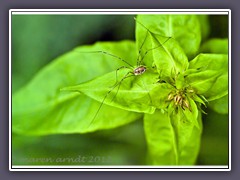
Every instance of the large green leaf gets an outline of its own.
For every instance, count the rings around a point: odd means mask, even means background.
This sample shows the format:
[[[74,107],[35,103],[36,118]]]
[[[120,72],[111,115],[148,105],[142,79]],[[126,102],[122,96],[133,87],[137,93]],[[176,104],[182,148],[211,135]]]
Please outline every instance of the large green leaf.
[[[197,94],[203,94],[209,101],[214,100],[220,98],[224,96],[228,93],[228,56],[224,54],[200,54],[190,62],[189,68],[192,69],[196,69],[200,72],[195,72],[187,76],[186,79],[190,85],[194,88]]]
[[[157,86],[156,82],[158,75],[150,72],[146,72],[140,76],[136,76],[130,73],[128,73],[133,71],[132,70],[126,69],[117,72],[118,80],[116,84],[116,71],[111,72],[88,82],[75,86],[63,88],[63,90],[70,91],[81,92],[96,100],[105,104],[131,111],[149,113],[153,113],[155,109],[152,103],[152,99],[150,95],[150,91]]]
[[[214,82],[215,82],[219,75],[219,73],[213,70],[208,70],[204,71],[201,71],[197,73],[190,74],[187,78],[187,81],[196,92],[198,94],[203,94],[207,92],[212,86]]]
[[[210,39],[210,40],[203,44],[200,50],[201,52],[206,53],[215,53],[228,54],[228,39],[221,39],[213,38],[215,39]],[[228,97],[227,95],[223,97],[222,97],[219,99],[214,100],[209,103],[209,107],[216,111],[217,112],[223,114],[227,114],[228,112]]]
[[[139,28],[143,29],[147,32],[143,33],[142,31],[138,32],[138,29],[137,31],[138,33],[142,33],[145,35],[140,37],[142,42],[143,42],[139,48],[140,49],[139,51],[141,55],[142,61],[143,63],[147,65],[147,67],[156,67],[158,72],[161,76],[166,76],[168,77],[173,75],[173,73],[184,72],[188,67],[188,60],[185,54],[180,46],[177,41],[173,38],[167,37],[157,34],[154,33],[149,30],[148,30],[141,24]],[[139,23],[141,22],[136,21]]]
[[[209,19],[209,15],[197,15],[198,20],[199,20],[201,32],[202,42],[207,39],[210,33],[210,26]]]
[[[170,116],[172,125],[175,133],[177,145],[178,159],[178,164],[181,165],[193,165],[196,163],[196,159],[199,151],[200,143],[202,128],[202,123],[201,114],[198,110],[195,104],[195,106],[194,107],[192,102],[191,105],[192,111],[191,109],[192,114],[189,112],[185,112],[190,110],[183,110],[179,108],[177,112],[175,110]],[[192,118],[194,119],[189,119]]]
[[[178,112],[173,111],[170,116],[167,112],[156,110],[154,114],[145,114],[144,119],[144,127],[148,148],[150,162],[155,165],[193,165],[195,162],[199,151],[200,143],[202,128],[201,119],[201,115],[198,111],[197,107],[191,104],[192,111],[179,109]]]
[[[213,53],[217,54],[215,53],[224,54],[228,54],[228,39],[223,39],[213,38],[215,39],[211,39],[206,42],[201,46],[200,51],[200,52],[205,53]]]
[[[13,95],[12,104],[12,128],[14,132],[26,134],[35,134],[37,135],[59,133],[74,133],[79,132],[81,133],[120,126],[135,120],[142,116],[139,114],[108,106],[102,106],[94,122],[91,122],[101,104],[79,93],[71,93],[61,92],[60,88],[76,84],[87,81],[93,78],[111,71],[126,64],[116,58],[99,53],[79,53],[99,50],[104,50],[128,60],[129,63],[133,62],[136,58],[136,54],[134,43],[129,41],[123,41],[116,43],[98,43],[92,46],[84,46],[68,53],[58,58],[39,72],[26,86]]]
[[[170,85],[167,83],[158,83],[157,86],[154,87],[150,93],[150,96],[155,98],[152,99],[152,101],[154,106],[159,109],[164,109],[168,106],[169,102],[168,100],[168,96],[173,89],[174,91],[174,88]]]
[[[172,37],[176,39],[180,45],[184,50],[188,57],[192,57],[195,56],[199,48],[201,40],[201,33],[200,24],[198,19],[197,16],[193,15],[166,15],[162,14],[164,15],[139,15],[137,19],[140,22],[152,32],[152,33],[162,35],[160,36]],[[147,31],[141,27],[137,24],[136,37],[138,45],[139,46],[144,38],[145,33],[143,32]]]
[[[216,112],[222,114],[228,114],[229,108],[229,103],[228,98],[229,98],[227,94],[226,96],[224,96],[220,98],[210,102],[209,105],[209,107],[213,109]]]
[[[174,165],[178,164],[178,156],[176,139],[173,127],[172,127],[170,119],[166,112],[165,114],[159,110],[156,110],[154,114],[145,114],[144,119],[144,127],[147,144],[148,147],[149,157],[151,164],[158,165]]]
[[[186,109],[182,111],[185,117],[186,121],[190,122],[196,126],[197,128],[201,128],[200,127],[198,120],[198,114],[199,114],[197,106],[195,102],[191,98],[187,98],[189,102],[189,110],[187,107]]]

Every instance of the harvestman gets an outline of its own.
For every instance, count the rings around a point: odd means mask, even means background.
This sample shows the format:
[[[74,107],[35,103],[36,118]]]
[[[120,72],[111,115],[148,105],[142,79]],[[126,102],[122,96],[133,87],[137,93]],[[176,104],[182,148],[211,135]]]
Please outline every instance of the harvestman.
[[[92,51],[86,53],[88,53],[101,53],[106,55],[111,56],[120,60],[129,66],[130,67],[124,66],[119,67],[116,71],[116,84],[107,92],[102,101],[98,109],[93,118],[89,124],[89,126],[93,123],[99,112],[105,100],[110,93],[118,86],[117,92],[116,93],[112,100],[116,97],[117,94],[121,84],[125,79],[134,76],[139,76],[145,73],[147,69],[148,68],[144,65],[142,63],[143,60],[148,53],[150,51],[156,49],[160,47],[172,37],[169,37],[164,43],[159,45],[159,46],[146,50],[146,51],[142,57],[141,59],[140,55],[142,50],[142,48],[147,38],[148,33],[150,33],[150,30],[143,25],[134,18],[137,22],[147,30],[145,37],[139,49],[138,54],[137,61],[137,65],[135,66],[133,66],[129,63],[120,57],[117,56],[113,54],[109,53],[105,51]],[[130,71],[126,73],[122,79],[118,82],[117,81],[117,72],[121,69],[129,69]],[[87,52],[80,52],[83,53],[85,53]],[[149,97],[150,99],[152,98],[150,97]],[[149,93],[148,95],[150,96]]]

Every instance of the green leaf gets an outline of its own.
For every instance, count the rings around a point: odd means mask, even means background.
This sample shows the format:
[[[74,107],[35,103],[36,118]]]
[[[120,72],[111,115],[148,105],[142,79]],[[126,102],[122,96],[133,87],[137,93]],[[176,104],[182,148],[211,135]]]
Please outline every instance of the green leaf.
[[[163,113],[159,110],[156,110],[154,114],[145,114],[144,117],[144,127],[147,144],[148,147],[149,157],[151,164],[158,165],[177,165],[178,163],[178,159],[177,146],[175,138],[175,134],[169,117],[167,113]]]
[[[186,109],[182,111],[185,116],[185,119],[189,122],[193,123],[197,128],[201,128],[200,127],[198,120],[197,121],[199,111],[198,110],[196,103],[191,98],[187,98],[187,99],[189,102],[190,108],[188,109],[187,107]]]
[[[211,39],[204,43],[201,47],[200,52],[205,53],[213,53],[228,54],[228,39],[223,39],[213,38],[215,39]]]
[[[131,111],[149,113],[153,113],[155,109],[152,105],[152,99],[150,95],[150,91],[157,86],[156,82],[158,75],[154,73],[149,72],[145,72],[144,74],[137,76],[131,74],[132,70],[127,69],[123,69],[117,72],[118,81],[116,85],[116,71],[111,72],[88,82],[75,86],[67,87],[62,90],[70,91],[79,92],[83,93],[92,98],[98,101],[108,105]]]
[[[193,106],[194,101],[191,101],[192,112],[185,110],[173,111],[170,116],[167,112],[156,110],[154,114],[145,114],[144,119],[144,126],[145,134],[148,148],[150,163],[156,165],[193,165],[195,162],[199,151],[201,135],[202,130],[201,115],[198,110],[196,106],[197,105]]]
[[[163,109],[167,107],[169,103],[168,100],[168,96],[173,89],[174,91],[174,88],[170,85],[167,83],[158,83],[156,87],[155,87],[151,90],[150,95],[151,97],[155,97],[152,100],[154,106],[159,109]]]
[[[210,39],[210,40],[203,44],[200,50],[201,52],[208,53],[221,53],[228,54],[228,39],[221,39],[213,38],[215,39]],[[225,96],[220,98],[212,101],[209,103],[209,107],[215,111],[222,114],[227,114],[228,112],[228,97],[227,95]]]
[[[186,77],[187,82],[194,88],[197,94],[201,94],[205,96],[208,100],[209,101],[217,99],[222,97],[228,94],[228,56],[224,54],[200,54],[190,62],[189,68],[192,69],[197,69],[199,72],[194,73],[190,74]]]
[[[72,98],[69,97],[65,100],[61,102],[56,100],[56,102],[41,109],[36,109],[26,113],[20,112],[14,113],[13,118],[13,126],[12,128],[13,132],[29,135],[41,135],[61,133],[85,133],[95,131],[101,129],[108,129],[117,127],[123,125],[141,118],[141,114],[134,113],[126,111],[116,108],[104,105],[102,107],[95,119],[93,120],[98,108],[99,108],[101,104],[83,95],[72,94]]]
[[[149,29],[152,33],[161,35],[162,36],[172,37],[177,40],[180,45],[184,50],[188,57],[192,57],[195,56],[199,48],[201,40],[201,30],[199,21],[196,15],[139,15],[136,19]],[[146,30],[140,28],[138,23],[137,24],[136,37],[138,45],[140,44],[141,40],[143,40],[144,39],[144,35]]]
[[[173,76],[173,71],[176,75],[179,72],[184,72],[188,67],[188,60],[185,54],[182,49],[177,42],[172,38],[169,39],[163,38],[157,35],[156,36],[154,35],[157,39],[158,41],[155,43],[155,44],[159,46],[159,44],[157,42],[165,42],[162,46],[164,48],[161,48],[155,51],[153,51],[153,56],[154,62],[156,65],[161,75],[169,76]]]
[[[188,60],[185,54],[182,49],[174,38],[165,37],[154,33],[145,29],[143,25],[140,28],[144,29],[147,33],[148,34],[144,33],[144,36],[141,36],[142,43],[138,44],[140,51],[142,62],[146,64],[147,67],[154,67],[156,66],[158,73],[162,76],[172,76],[174,71],[174,73],[183,72],[188,68]],[[138,28],[136,33],[140,33],[138,30]]]
[[[186,78],[187,82],[187,84],[188,82],[193,89],[194,89],[197,94],[203,94],[207,92],[212,86],[214,82],[215,82],[219,75],[219,73],[215,71],[211,70],[208,70],[200,72],[191,74]]]
[[[202,129],[201,114],[197,109],[195,104],[195,108],[191,102],[192,114],[193,112],[192,116],[188,110],[183,110],[179,107],[178,112],[174,111],[170,116],[171,120],[174,130],[177,142],[178,156],[179,157],[178,162],[179,165],[191,165],[195,164],[198,153],[199,152],[201,135]],[[190,118],[194,118],[195,119],[190,119]]]
[[[199,103],[204,105],[206,108],[206,103],[204,103],[208,101],[204,101],[206,100],[203,98],[202,99],[200,95],[200,98],[198,95],[194,94],[192,94],[191,97],[194,101],[199,102]]]
[[[183,89],[185,85],[185,81],[184,76],[183,74],[178,74],[176,77],[175,82],[176,88],[179,89]]]
[[[214,100],[209,103],[209,107],[215,111],[216,112],[222,114],[228,114],[229,103],[228,100],[228,95],[227,95],[225,96],[224,96],[218,99]]]
[[[98,53],[79,53],[78,51],[87,52],[99,50],[104,50],[128,60],[129,63],[134,62],[136,58],[134,42],[128,41],[123,41],[116,43],[98,43],[92,46],[84,46],[59,57],[43,69],[24,87],[13,95],[12,102],[12,126],[13,132],[38,135],[60,133],[83,133],[100,129],[105,129],[117,127],[125,124],[140,118],[141,114],[126,111],[116,108],[104,105],[99,112],[94,122],[90,125],[100,105],[100,103],[78,93],[72,93],[60,92],[60,88],[84,82],[98,76],[112,71],[125,64],[116,58]]]
[[[202,41],[204,41],[209,36],[210,30],[209,15],[197,15],[198,20],[199,20],[201,32]]]

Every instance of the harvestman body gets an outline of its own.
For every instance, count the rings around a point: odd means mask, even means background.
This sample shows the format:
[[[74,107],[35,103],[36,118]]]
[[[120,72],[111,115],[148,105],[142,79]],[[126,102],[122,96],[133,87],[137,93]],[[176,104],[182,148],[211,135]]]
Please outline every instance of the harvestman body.
[[[134,75],[137,75],[135,76],[143,74],[146,70],[146,67],[144,66],[140,66],[134,69]]]

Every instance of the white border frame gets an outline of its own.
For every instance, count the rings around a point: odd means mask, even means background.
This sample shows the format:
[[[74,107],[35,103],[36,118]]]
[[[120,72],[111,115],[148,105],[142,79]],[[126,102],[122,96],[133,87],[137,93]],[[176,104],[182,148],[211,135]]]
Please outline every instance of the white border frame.
[[[10,9],[9,12],[9,93],[9,156],[9,170],[12,171],[231,171],[231,10],[229,9]],[[42,15],[40,14],[55,15],[65,15],[76,14],[80,15],[93,14],[107,14],[111,15],[116,14],[215,14],[228,15],[229,24],[229,45],[228,43],[229,53],[228,55],[229,59],[229,73],[228,71],[229,79],[229,117],[229,153],[229,165],[225,166],[12,166],[12,144],[11,140],[12,126],[11,122],[12,112],[12,83],[11,79],[12,74],[11,69],[11,23],[11,15],[28,15],[30,14],[35,14]],[[83,169],[87,167],[89,169]],[[121,168],[123,169],[116,169]]]

